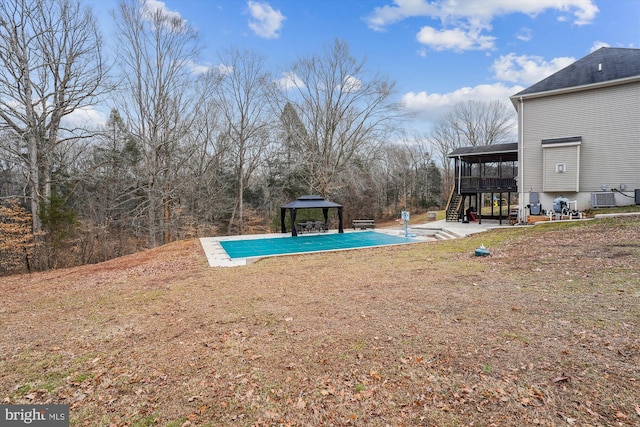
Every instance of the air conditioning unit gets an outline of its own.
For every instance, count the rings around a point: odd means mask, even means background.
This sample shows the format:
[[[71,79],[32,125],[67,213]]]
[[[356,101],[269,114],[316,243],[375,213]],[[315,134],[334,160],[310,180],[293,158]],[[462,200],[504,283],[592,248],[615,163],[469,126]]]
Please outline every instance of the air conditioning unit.
[[[612,207],[616,206],[615,195],[613,192],[597,192],[595,193],[591,193],[591,204],[593,208],[608,207]]]

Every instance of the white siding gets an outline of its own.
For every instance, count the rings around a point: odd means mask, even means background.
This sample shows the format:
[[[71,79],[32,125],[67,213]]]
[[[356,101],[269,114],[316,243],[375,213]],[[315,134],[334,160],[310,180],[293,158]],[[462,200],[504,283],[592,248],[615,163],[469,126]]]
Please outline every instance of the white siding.
[[[551,145],[543,147],[543,192],[575,192],[579,191],[579,184],[578,180],[579,174],[579,145],[565,146],[558,146]],[[562,165],[564,170],[560,173],[557,169],[557,165]]]
[[[625,184],[628,192],[640,187],[640,82],[571,93],[524,100],[523,116],[523,141],[521,165],[523,171],[520,192],[544,192],[544,160],[542,140],[581,136],[579,167],[579,191],[583,192],[578,199],[585,200],[582,194],[601,191],[601,186],[606,184],[608,189],[619,188],[621,184]],[[546,199],[560,194],[546,194]],[[582,205],[580,209],[591,207]]]

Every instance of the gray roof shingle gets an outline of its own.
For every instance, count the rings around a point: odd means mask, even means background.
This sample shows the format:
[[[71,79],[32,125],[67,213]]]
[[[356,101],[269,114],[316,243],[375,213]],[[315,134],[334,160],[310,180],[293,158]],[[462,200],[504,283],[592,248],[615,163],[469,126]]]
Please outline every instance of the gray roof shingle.
[[[448,154],[448,158],[460,157],[470,162],[479,161],[491,162],[492,161],[513,161],[517,160],[518,148],[518,142],[514,143],[494,144],[490,145],[472,146],[459,147]]]
[[[339,208],[343,206],[331,201],[325,200],[323,197],[315,195],[306,195],[300,197],[297,199],[286,204],[280,207],[283,209],[289,209],[320,208]]]
[[[640,49],[626,48],[615,48],[603,47],[586,56],[570,65],[522,91],[514,95],[513,98],[523,95],[569,88],[599,83],[631,77],[640,76]]]

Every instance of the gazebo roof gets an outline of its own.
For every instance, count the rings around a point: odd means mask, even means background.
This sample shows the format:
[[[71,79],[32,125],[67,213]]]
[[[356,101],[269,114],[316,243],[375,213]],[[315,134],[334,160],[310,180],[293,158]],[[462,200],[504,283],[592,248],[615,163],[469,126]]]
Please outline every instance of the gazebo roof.
[[[283,209],[292,209],[315,208],[338,208],[342,207],[342,205],[326,200],[322,197],[317,195],[306,195],[300,197],[297,199],[286,204],[280,207]]]

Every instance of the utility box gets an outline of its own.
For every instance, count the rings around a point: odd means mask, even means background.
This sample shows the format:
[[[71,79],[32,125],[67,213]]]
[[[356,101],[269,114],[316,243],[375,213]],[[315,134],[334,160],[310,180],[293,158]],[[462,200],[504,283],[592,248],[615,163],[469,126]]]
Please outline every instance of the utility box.
[[[593,208],[612,207],[616,206],[615,195],[613,192],[598,192],[594,193],[591,193],[591,204]]]
[[[530,203],[529,207],[530,211],[530,215],[532,215],[536,216],[541,214],[541,205],[539,199],[539,193],[537,192],[531,192],[530,195]]]

